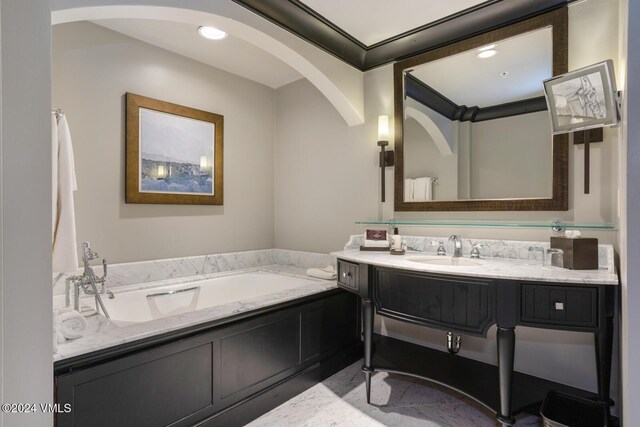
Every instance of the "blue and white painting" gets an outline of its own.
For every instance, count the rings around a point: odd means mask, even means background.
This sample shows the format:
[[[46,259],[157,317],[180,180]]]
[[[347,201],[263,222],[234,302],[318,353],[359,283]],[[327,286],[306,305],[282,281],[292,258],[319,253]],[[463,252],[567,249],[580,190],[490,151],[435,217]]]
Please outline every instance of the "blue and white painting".
[[[215,127],[212,123],[143,108],[139,108],[140,178],[140,192],[214,195],[214,161]]]

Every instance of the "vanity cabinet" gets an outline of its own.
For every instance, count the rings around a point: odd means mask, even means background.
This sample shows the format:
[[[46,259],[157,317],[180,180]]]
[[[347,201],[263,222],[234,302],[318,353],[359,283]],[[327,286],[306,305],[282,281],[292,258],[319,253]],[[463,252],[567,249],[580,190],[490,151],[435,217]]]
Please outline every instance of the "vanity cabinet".
[[[90,354],[81,361],[63,361],[55,366],[56,404],[71,404],[72,412],[56,414],[56,427],[188,426],[192,425],[223,426],[242,425],[273,408],[333,373],[356,361],[361,355],[360,329],[357,297],[337,288],[301,301],[293,301],[240,320],[211,325],[197,332],[183,331],[178,335],[157,338],[135,351],[128,351],[117,357],[101,352]]]
[[[470,277],[393,268],[338,259],[339,271],[353,273],[339,277],[339,287],[359,295],[362,304],[366,390],[368,402],[370,397],[370,375],[375,370],[402,372],[443,383],[474,398],[496,411],[498,420],[508,425],[513,422],[515,413],[541,400],[549,389],[559,389],[584,395],[589,393],[553,382],[514,372],[515,330],[518,325],[540,328],[594,333],[598,388],[598,396],[590,396],[606,406],[612,404],[609,398],[615,293],[615,287],[608,285],[584,285]],[[490,326],[496,324],[498,367],[383,337],[375,337],[373,333],[373,312],[385,317],[455,333],[485,337]],[[414,346],[401,352],[396,348]]]

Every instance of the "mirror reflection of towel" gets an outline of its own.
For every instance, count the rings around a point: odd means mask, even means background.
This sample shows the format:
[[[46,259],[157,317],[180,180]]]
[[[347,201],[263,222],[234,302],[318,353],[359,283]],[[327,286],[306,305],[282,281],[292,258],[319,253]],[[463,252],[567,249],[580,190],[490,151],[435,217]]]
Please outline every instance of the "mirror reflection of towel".
[[[428,201],[433,200],[433,196],[432,187],[433,177],[421,177],[413,180],[413,201]]]
[[[404,183],[404,201],[412,201],[414,197],[414,180],[410,178],[405,178]]]

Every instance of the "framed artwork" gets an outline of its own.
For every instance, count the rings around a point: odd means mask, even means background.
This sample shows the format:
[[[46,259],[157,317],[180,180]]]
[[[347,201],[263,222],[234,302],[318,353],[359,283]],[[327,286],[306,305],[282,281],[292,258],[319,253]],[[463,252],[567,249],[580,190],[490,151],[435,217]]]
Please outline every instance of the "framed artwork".
[[[612,61],[609,60],[560,75],[544,81],[544,90],[548,108],[550,113],[554,134],[559,134],[600,127],[617,125],[618,121],[618,112],[616,102],[616,87]]]
[[[200,204],[223,205],[223,116],[216,114],[130,93],[126,93],[126,203],[157,204]]]

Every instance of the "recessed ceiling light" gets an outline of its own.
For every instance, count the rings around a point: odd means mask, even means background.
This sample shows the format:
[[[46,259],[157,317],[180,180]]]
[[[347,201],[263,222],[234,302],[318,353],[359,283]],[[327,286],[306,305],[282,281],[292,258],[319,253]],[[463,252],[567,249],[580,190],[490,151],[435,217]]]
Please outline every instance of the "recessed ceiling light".
[[[198,29],[198,33],[203,37],[207,39],[214,40],[221,40],[227,37],[227,33],[214,27],[210,26],[200,26]]]
[[[477,55],[477,57],[482,59],[489,58],[497,54],[497,51],[495,50],[486,50],[479,52]]]
[[[493,49],[497,46],[494,44],[490,44],[492,45],[487,45],[480,48],[477,50],[480,52]]]

